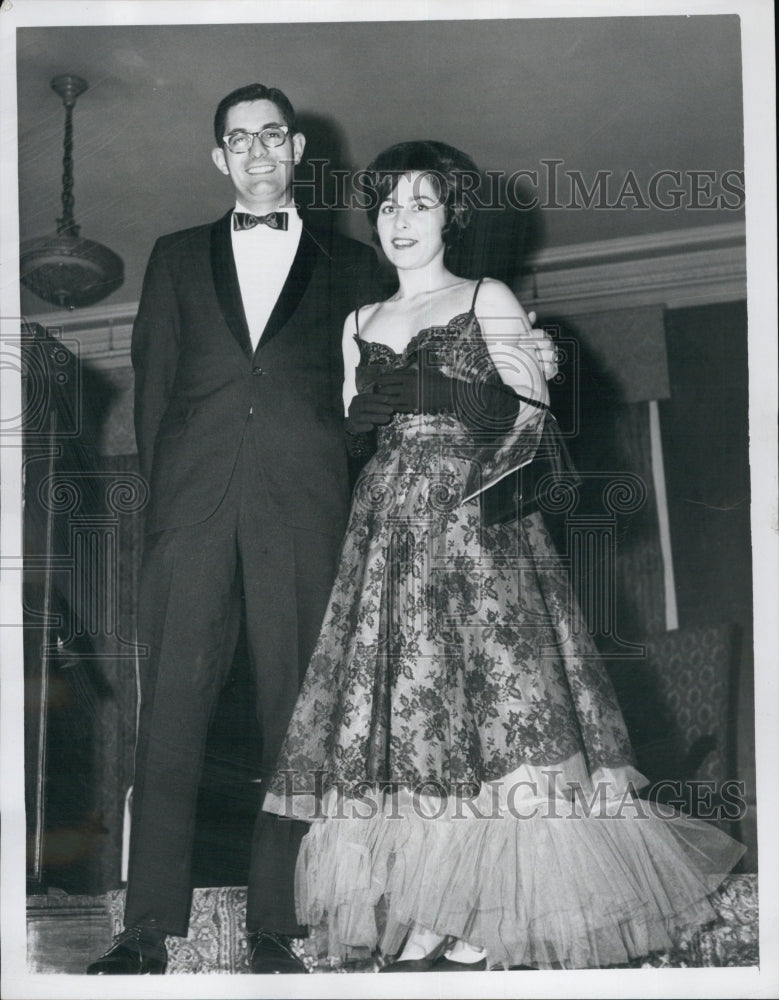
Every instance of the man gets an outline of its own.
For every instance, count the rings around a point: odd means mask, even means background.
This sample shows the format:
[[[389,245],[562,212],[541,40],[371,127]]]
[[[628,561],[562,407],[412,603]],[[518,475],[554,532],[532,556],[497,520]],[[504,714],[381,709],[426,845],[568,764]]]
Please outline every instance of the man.
[[[89,974],[163,973],[167,959],[164,936],[187,934],[195,809],[208,723],[232,659],[243,597],[263,742],[262,773],[272,769],[325,609],[347,513],[348,490],[343,431],[341,336],[343,318],[365,299],[375,257],[367,246],[304,226],[291,199],[294,168],[306,145],[287,97],[258,83],[228,94],[216,110],[214,164],[234,185],[236,204],[220,221],[160,238],[151,254],[133,334],[132,355],[136,378],[135,421],[141,471],[151,482],[138,613],[139,641],[149,648],[141,667],[141,696],[125,931]],[[253,971],[305,972],[287,938],[304,932],[294,918],[293,878],[298,843],[307,826],[259,813],[253,839],[247,915]]]
[[[216,111],[213,162],[232,181],[236,206],[219,221],[160,238],[152,251],[133,333],[136,433],[141,471],[150,482],[146,543],[139,591],[138,636],[149,652],[141,666],[141,689],[125,928],[105,955],[88,967],[89,975],[164,973],[167,935],[187,935],[191,896],[190,875],[197,794],[209,721],[232,660],[243,601],[263,744],[262,777],[272,771],[324,613],[349,506],[343,425],[341,332],[345,315],[370,298],[375,254],[362,244],[304,225],[292,200],[293,171],[306,145],[288,98],[279,90],[255,83],[225,96]],[[253,839],[248,887],[247,920],[252,972],[305,973],[289,939],[304,934],[294,912],[294,869],[299,843],[308,825],[259,811]]]

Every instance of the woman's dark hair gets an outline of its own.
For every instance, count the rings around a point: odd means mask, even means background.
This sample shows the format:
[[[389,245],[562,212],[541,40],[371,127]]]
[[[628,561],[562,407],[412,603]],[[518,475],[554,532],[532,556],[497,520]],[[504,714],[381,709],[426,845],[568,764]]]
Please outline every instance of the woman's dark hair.
[[[257,83],[253,83],[235,90],[223,98],[218,105],[214,119],[214,132],[217,145],[222,145],[226,120],[229,109],[240,103],[264,100],[270,101],[276,105],[283,115],[285,124],[289,126],[291,134],[295,134],[297,130],[295,113],[292,104],[283,92],[278,88],[270,87]]]
[[[379,207],[392,193],[402,175],[412,172],[421,172],[429,175],[445,207],[446,219],[442,234],[445,243],[450,244],[457,240],[469,223],[472,207],[467,193],[478,189],[481,174],[473,160],[465,153],[444,143],[431,140],[416,140],[393,145],[378,155],[366,169],[363,179],[370,196],[367,213],[375,242],[377,238],[376,226]]]

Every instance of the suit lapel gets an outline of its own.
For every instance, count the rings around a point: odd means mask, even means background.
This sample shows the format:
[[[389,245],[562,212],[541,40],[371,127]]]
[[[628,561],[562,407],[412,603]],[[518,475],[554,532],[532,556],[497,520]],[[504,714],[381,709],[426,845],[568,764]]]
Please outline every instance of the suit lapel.
[[[258,349],[268,343],[284,326],[295,312],[310,281],[318,253],[322,252],[321,248],[304,224],[297,251],[282,291],[266,324],[258,345]]]
[[[251,340],[242,302],[232,247],[230,228],[232,208],[225,216],[214,224],[211,231],[211,262],[214,284],[219,305],[226,322],[232,334],[245,354],[250,357],[252,353]]]
[[[247,357],[252,355],[251,339],[244,311],[232,247],[230,224],[232,209],[225,216],[214,224],[211,231],[211,262],[215,289],[220,308],[232,334]],[[281,330],[295,312],[310,281],[318,255],[324,252],[316,239],[304,225],[296,254],[286,281],[263,331],[258,347],[263,346]]]

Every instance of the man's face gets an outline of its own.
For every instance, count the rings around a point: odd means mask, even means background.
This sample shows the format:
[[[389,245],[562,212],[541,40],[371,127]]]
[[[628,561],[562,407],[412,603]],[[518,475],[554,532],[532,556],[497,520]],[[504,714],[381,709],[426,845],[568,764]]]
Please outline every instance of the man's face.
[[[283,144],[277,147],[266,148],[257,136],[253,141],[250,149],[243,153],[232,153],[223,142],[211,152],[216,167],[231,179],[238,200],[248,209],[257,214],[265,214],[290,201],[294,167],[300,160],[305,146],[305,137],[300,133],[287,136]],[[239,103],[228,110],[224,135],[240,129],[250,133],[261,131],[269,126],[286,124],[282,113],[273,102],[266,100]]]

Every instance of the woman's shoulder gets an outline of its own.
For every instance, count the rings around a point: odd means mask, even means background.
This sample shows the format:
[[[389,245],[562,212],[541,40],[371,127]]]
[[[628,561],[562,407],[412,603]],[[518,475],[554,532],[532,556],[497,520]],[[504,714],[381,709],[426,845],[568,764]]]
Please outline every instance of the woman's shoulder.
[[[475,294],[475,310],[478,314],[485,309],[500,311],[496,315],[522,315],[524,312],[521,305],[512,290],[502,281],[485,276],[476,286],[477,290]]]
[[[357,334],[364,326],[375,314],[383,303],[381,301],[362,305],[350,313],[346,318],[344,326],[344,334],[351,336]]]

